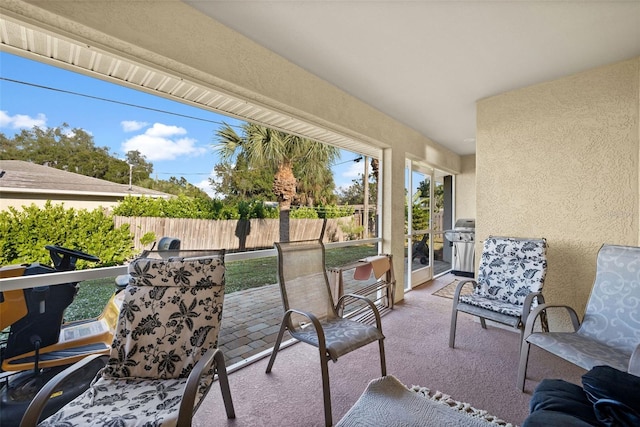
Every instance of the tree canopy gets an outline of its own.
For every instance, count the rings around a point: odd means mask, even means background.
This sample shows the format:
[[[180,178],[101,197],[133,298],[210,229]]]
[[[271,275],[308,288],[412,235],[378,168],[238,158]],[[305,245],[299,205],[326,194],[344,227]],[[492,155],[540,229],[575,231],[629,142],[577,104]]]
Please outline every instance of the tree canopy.
[[[228,202],[233,203],[241,201],[255,200],[270,201],[274,199],[273,190],[273,177],[278,169],[272,167],[250,168],[246,157],[243,153],[239,153],[235,159],[235,163],[227,162],[222,162],[214,166],[214,170],[218,178],[217,180],[209,179],[210,184],[214,191]]]
[[[7,138],[4,134],[0,134],[0,159],[7,160],[21,160],[30,162],[113,182],[125,184],[129,182],[129,161],[133,163],[134,183],[148,178],[153,169],[153,165],[147,162],[139,152],[131,152],[127,154],[127,160],[118,159],[111,154],[108,147],[96,147],[92,135],[80,128],[70,128],[68,124],[64,123],[59,127],[43,129],[35,127],[29,130],[23,130],[12,138]]]
[[[22,131],[10,138],[0,132],[0,160],[22,160],[108,181],[123,184],[129,184],[130,172],[132,184],[151,189],[177,195],[183,194],[192,197],[209,198],[204,191],[188,183],[184,177],[179,178],[171,177],[168,181],[152,179],[153,166],[138,150],[126,152],[125,159],[119,159],[113,155],[108,147],[96,147],[92,135],[80,128],[72,128],[64,122],[60,127],[42,129],[38,127]]]
[[[335,147],[287,133],[251,123],[245,123],[242,128],[242,134],[238,135],[230,125],[226,124],[216,132],[217,142],[215,146],[219,151],[223,163],[227,163],[230,171],[233,171],[232,164],[246,161],[247,172],[262,169],[274,171],[272,193],[279,205],[280,213],[280,241],[289,241],[289,211],[292,204],[300,204],[301,194],[308,205],[312,206],[317,201],[323,201],[327,188],[334,189],[333,177],[330,166],[339,155],[339,150]]]
[[[222,181],[214,184],[218,192],[226,197],[237,198],[261,198],[278,201],[281,208],[288,209],[292,204],[312,206],[319,203],[327,204],[335,201],[333,176],[330,166],[339,155],[339,150],[329,145],[251,123],[247,123],[243,126],[240,136],[230,125],[226,124],[216,132],[216,143],[214,147],[220,152],[222,163],[215,168]],[[268,176],[271,181],[270,193],[267,186]]]

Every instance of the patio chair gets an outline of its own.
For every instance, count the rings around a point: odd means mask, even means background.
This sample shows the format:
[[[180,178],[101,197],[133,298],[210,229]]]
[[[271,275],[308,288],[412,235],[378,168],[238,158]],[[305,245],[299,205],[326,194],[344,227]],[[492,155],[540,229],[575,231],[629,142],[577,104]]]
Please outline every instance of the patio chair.
[[[131,277],[127,286],[107,366],[99,372],[88,390],[39,425],[167,425],[190,426],[193,415],[209,390],[217,373],[228,419],[235,417],[223,354],[216,346],[222,313],[224,292],[224,251],[209,251],[209,255],[203,257],[162,259],[140,258],[130,263],[128,270]],[[22,419],[21,426],[33,426],[38,422],[43,406],[56,388],[57,384],[88,363],[88,359],[84,359],[55,377],[38,393]]]
[[[479,317],[482,328],[486,329],[486,319],[520,329],[521,333],[531,309],[544,301],[542,291],[547,269],[546,252],[547,245],[545,239],[528,239],[505,237],[488,237],[483,244],[483,249],[476,280],[464,280],[457,285],[454,296],[450,330],[449,347],[454,348],[458,311]],[[473,283],[473,293],[461,296],[461,291],[466,283]]]
[[[323,389],[325,421],[327,426],[332,425],[332,418],[328,368],[328,360],[337,361],[339,357],[370,343],[378,341],[382,376],[386,375],[385,355],[380,315],[374,303],[365,297],[353,294],[344,294],[334,307],[325,266],[325,253],[324,246],[320,240],[307,240],[275,244],[278,254],[278,273],[282,300],[285,311],[279,332],[266,372],[270,374],[285,331],[286,330],[298,340],[317,347],[319,351]],[[368,305],[375,318],[375,326],[338,316],[339,308],[347,298],[358,298]]]
[[[640,293],[640,247],[603,245],[597,254],[595,281],[585,309],[585,314],[581,324],[574,309],[564,305],[541,304],[530,315],[525,326],[518,372],[517,387],[524,391],[529,352],[532,344],[555,355],[587,370],[600,365],[605,365],[640,376],[640,319],[639,315]],[[537,317],[552,310],[559,309],[568,313],[573,327],[573,332],[533,332],[534,324]]]

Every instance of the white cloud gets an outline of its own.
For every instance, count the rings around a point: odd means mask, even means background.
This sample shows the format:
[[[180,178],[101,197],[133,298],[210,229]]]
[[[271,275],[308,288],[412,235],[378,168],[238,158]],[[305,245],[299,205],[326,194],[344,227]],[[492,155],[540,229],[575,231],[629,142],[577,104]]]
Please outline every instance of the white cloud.
[[[218,192],[217,194],[211,186],[209,179],[211,179],[215,182],[219,182],[220,179],[213,168],[208,179],[202,180],[194,185],[199,188],[208,194],[212,198],[218,197]]]
[[[334,179],[336,187],[336,191],[344,191],[353,184],[353,180],[362,180],[362,176],[364,173],[364,165],[363,160],[359,162],[353,162],[341,164],[340,166],[334,167]]]
[[[137,150],[150,161],[171,160],[181,156],[197,156],[206,153],[208,149],[195,146],[196,140],[188,137],[176,138],[176,136],[185,135],[187,132],[184,128],[175,126],[169,126],[159,123],[155,123],[152,127],[147,129],[143,134],[137,135],[125,141],[121,147],[122,152]]]
[[[122,121],[121,124],[123,131],[127,132],[131,132],[139,130],[149,125],[148,124],[147,122],[131,121]]]
[[[165,125],[160,123],[155,123],[152,127],[145,132],[149,136],[166,138],[176,135],[183,135],[187,133],[186,129],[176,126]]]
[[[361,160],[360,162],[354,162],[350,164],[348,168],[341,173],[341,177],[345,178],[352,179],[360,178],[364,173],[364,164]]]
[[[26,115],[18,114],[11,116],[5,111],[0,111],[0,127],[6,127],[14,129],[30,129],[36,127],[45,128],[47,120],[45,115],[41,113],[38,114],[36,118]]]

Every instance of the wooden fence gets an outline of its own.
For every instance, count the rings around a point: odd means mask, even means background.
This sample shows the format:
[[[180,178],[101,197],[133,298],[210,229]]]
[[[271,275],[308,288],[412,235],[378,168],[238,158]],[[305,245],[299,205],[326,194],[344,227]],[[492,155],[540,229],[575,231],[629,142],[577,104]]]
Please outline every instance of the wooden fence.
[[[203,249],[224,248],[228,250],[246,250],[272,248],[274,243],[279,240],[279,219],[223,220],[209,220],[176,218],[132,217],[114,216],[114,221],[116,228],[127,223],[134,236],[134,245],[137,250],[144,249],[140,241],[141,237],[148,232],[153,232],[157,239],[165,236],[174,237],[180,239],[182,248],[189,249]],[[321,232],[324,219],[290,219],[290,240],[300,240],[318,238]],[[347,240],[341,226],[352,223],[352,216],[342,218],[328,219],[324,237],[324,242],[334,242]]]

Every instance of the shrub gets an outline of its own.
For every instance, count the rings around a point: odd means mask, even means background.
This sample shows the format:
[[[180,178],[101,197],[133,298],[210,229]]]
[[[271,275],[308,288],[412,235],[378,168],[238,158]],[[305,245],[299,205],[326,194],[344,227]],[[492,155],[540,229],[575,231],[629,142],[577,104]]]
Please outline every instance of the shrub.
[[[278,209],[266,206],[263,201],[242,201],[231,205],[217,199],[194,198],[182,195],[169,199],[128,196],[117,205],[113,210],[114,215],[129,217],[156,217],[224,220],[261,218],[278,218]]]
[[[318,219],[318,213],[315,208],[311,207],[300,207],[296,209],[291,209],[290,214],[290,218],[303,219]]]
[[[56,245],[85,252],[100,258],[99,266],[106,266],[122,264],[133,255],[133,237],[126,224],[116,230],[112,217],[105,214],[102,209],[86,210],[65,209],[63,204],[55,205],[48,201],[42,209],[35,205],[23,206],[21,211],[12,207],[5,211],[0,212],[0,265],[39,262],[45,264],[51,264],[49,253],[45,248],[46,245]],[[78,260],[77,269],[96,267],[96,263]]]
[[[356,226],[352,218],[345,222],[341,221],[339,226],[341,230],[345,233],[345,240],[356,240],[360,238],[364,230],[364,226]]]
[[[318,214],[320,218],[337,218],[350,216],[354,214],[355,210],[352,206],[325,205],[322,205],[317,207]]]

